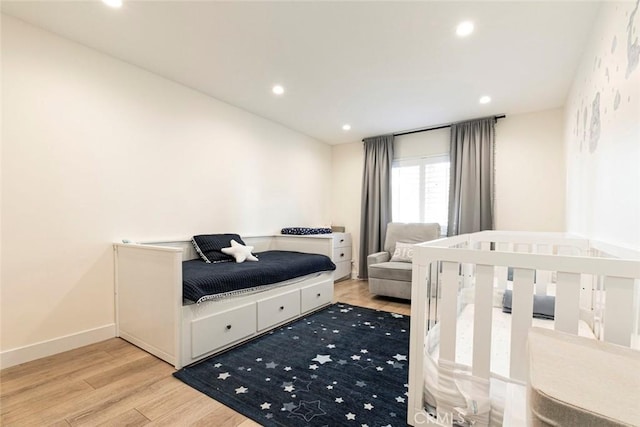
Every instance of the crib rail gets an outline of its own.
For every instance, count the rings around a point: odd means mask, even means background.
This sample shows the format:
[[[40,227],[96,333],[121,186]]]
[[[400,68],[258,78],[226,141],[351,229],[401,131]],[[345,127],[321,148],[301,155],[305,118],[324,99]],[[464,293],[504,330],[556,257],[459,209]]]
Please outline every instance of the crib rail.
[[[422,360],[426,332],[437,320],[440,334],[439,361],[456,364],[456,332],[461,290],[466,289],[474,298],[472,376],[484,380],[491,378],[491,347],[493,296],[495,290],[505,290],[508,280],[507,268],[512,268],[512,305],[509,373],[508,380],[518,383],[526,382],[527,372],[526,341],[528,331],[532,324],[533,294],[544,295],[548,290],[548,282],[555,284],[555,330],[578,335],[579,320],[586,314],[590,324],[600,339],[620,345],[632,347],[639,344],[638,337],[640,281],[640,253],[600,243],[594,244],[585,239],[562,233],[539,233],[487,231],[422,243],[414,247],[412,286],[411,346],[409,390],[409,423],[415,426],[421,413],[424,417],[422,384],[423,372]],[[436,311],[431,307],[435,298]]]

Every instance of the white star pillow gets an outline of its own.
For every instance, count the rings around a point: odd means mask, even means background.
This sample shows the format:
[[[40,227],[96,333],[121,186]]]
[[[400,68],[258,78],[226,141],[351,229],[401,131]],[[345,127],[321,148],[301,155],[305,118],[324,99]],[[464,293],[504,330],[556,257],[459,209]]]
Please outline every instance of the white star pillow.
[[[258,258],[252,254],[253,246],[245,246],[239,243],[234,240],[230,240],[231,247],[226,248],[222,248],[221,251],[226,254],[234,257],[237,263],[241,263],[245,261],[258,261]]]

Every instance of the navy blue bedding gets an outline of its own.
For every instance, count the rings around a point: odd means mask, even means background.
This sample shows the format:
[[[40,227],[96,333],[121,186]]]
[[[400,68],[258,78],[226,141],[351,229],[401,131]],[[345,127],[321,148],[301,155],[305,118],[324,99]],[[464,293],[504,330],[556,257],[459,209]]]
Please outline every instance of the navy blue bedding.
[[[195,302],[200,302],[230,293],[276,283],[318,272],[335,270],[336,266],[329,257],[323,255],[286,251],[264,251],[256,254],[260,261],[237,263],[233,262],[217,263],[205,263],[202,259],[197,259],[183,262],[183,298]]]

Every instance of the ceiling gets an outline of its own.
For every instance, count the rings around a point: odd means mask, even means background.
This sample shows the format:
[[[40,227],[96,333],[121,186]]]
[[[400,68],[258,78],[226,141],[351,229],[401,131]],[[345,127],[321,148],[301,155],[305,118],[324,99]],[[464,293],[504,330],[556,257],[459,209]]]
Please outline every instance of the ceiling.
[[[513,114],[562,107],[600,4],[596,2],[580,1],[506,1],[338,2],[302,2],[126,1],[120,9],[112,9],[97,1],[3,1],[2,12],[53,32],[325,142],[331,144],[357,141],[365,137],[497,114]],[[464,19],[475,23],[475,33],[463,39],[455,35],[455,26]],[[277,82],[285,87],[285,94],[276,97],[270,90]],[[493,102],[483,105],[478,102],[481,95],[490,95]],[[347,132],[341,126],[347,122],[353,128]]]

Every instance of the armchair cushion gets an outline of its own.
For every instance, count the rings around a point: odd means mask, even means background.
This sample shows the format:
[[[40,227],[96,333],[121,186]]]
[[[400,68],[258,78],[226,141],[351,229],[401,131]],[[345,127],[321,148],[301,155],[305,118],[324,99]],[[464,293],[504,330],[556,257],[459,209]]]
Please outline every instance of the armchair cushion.
[[[374,277],[374,278],[391,280],[411,282],[412,278],[412,264],[405,262],[386,262],[382,263],[369,265],[369,277]]]
[[[391,255],[387,252],[376,252],[378,253],[374,253],[367,256],[367,265],[368,267],[372,265],[373,264],[377,264],[389,261]]]

